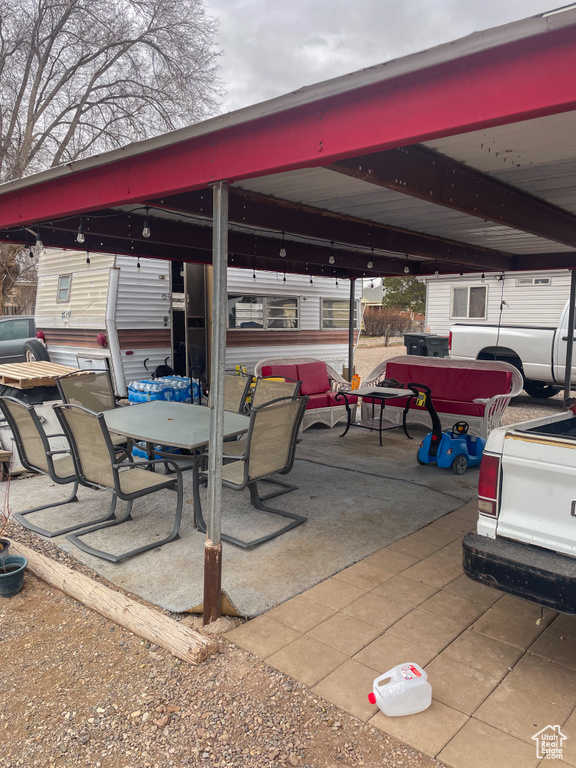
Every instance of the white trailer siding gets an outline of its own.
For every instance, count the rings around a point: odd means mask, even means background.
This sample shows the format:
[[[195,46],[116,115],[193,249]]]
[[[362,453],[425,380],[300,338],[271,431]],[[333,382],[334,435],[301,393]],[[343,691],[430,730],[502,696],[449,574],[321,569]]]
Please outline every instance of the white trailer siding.
[[[37,327],[93,329],[98,328],[104,329],[105,325],[110,269],[114,264],[114,256],[100,254],[91,258],[91,264],[86,264],[86,252],[51,250],[43,253],[38,263],[38,286],[35,315]],[[60,276],[71,275],[70,296],[68,301],[58,301],[58,290]]]
[[[285,283],[283,273],[257,271],[255,280],[251,270],[229,268],[228,273],[228,295],[287,296],[298,298],[299,308],[299,326],[297,331],[287,329],[273,334],[278,339],[277,333],[287,334],[284,338],[293,340],[288,344],[272,343],[271,332],[266,330],[249,331],[251,339],[257,336],[258,340],[253,346],[235,346],[236,340],[240,343],[243,330],[234,331],[234,339],[229,333],[226,354],[226,365],[230,370],[239,364],[244,364],[251,371],[259,360],[269,357],[311,357],[323,360],[339,371],[348,363],[347,327],[342,329],[341,341],[335,343],[330,340],[333,331],[322,329],[321,317],[322,311],[322,299],[333,299],[348,302],[350,287],[349,280],[339,280],[337,286],[335,278],[314,278],[311,284],[309,276],[287,274]],[[362,289],[361,281],[357,281],[355,292],[358,312]],[[312,342],[305,340],[311,337],[300,332],[314,332]]]
[[[570,283],[570,274],[568,270],[506,273],[500,281],[500,275],[488,274],[482,279],[481,274],[464,276],[452,275],[424,278],[427,287],[426,316],[425,326],[433,333],[446,335],[452,325],[459,323],[472,323],[476,325],[495,325],[535,326],[555,328],[565,304],[569,297]],[[485,319],[477,318],[452,318],[452,288],[468,287],[485,286],[487,290],[486,315]],[[524,280],[545,279],[549,283],[526,284]],[[501,311],[501,301],[506,302]]]
[[[171,328],[171,301],[170,262],[157,259],[140,259],[140,269],[137,268],[138,261],[135,257],[116,256],[116,266],[120,269],[116,305],[116,328],[121,329]]]

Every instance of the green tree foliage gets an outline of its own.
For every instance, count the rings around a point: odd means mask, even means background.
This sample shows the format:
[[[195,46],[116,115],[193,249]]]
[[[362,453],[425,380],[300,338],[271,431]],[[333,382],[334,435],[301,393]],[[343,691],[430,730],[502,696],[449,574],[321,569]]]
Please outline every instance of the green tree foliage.
[[[409,312],[413,314],[424,314],[425,310],[425,304],[426,290],[425,285],[413,277],[399,277],[389,277],[383,278],[382,282],[386,291],[382,303],[382,307],[401,309]]]

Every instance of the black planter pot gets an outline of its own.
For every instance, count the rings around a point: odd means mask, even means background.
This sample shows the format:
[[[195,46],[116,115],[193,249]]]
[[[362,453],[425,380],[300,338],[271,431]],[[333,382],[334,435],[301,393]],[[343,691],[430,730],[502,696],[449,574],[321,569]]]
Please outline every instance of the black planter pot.
[[[22,556],[13,555],[6,557],[0,561],[0,597],[11,597],[19,593],[23,587],[24,572],[28,562],[26,558]]]
[[[0,561],[9,555],[10,540],[4,538],[0,538]]]

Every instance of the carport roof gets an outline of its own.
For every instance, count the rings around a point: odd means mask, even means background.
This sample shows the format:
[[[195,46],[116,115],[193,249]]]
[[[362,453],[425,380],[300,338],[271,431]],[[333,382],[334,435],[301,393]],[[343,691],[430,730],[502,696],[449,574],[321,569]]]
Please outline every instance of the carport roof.
[[[76,249],[75,235],[81,219],[90,251],[103,251],[207,263],[211,262],[212,183],[224,180],[230,184],[229,264],[243,267],[352,277],[410,274],[576,267],[576,6],[570,6],[319,84],[143,142],[0,185],[0,239],[7,242],[32,243],[30,231],[39,232],[44,245]],[[140,235],[148,207],[151,238]],[[279,256],[283,238],[287,257]]]

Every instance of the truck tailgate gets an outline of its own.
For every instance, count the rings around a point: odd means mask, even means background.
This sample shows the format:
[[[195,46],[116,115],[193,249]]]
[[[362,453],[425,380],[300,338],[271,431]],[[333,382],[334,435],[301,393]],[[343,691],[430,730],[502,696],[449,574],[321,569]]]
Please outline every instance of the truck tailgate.
[[[500,514],[498,518],[497,535],[538,546],[568,555],[576,556],[576,439],[538,433],[512,431],[505,435],[502,462],[502,480]]]

